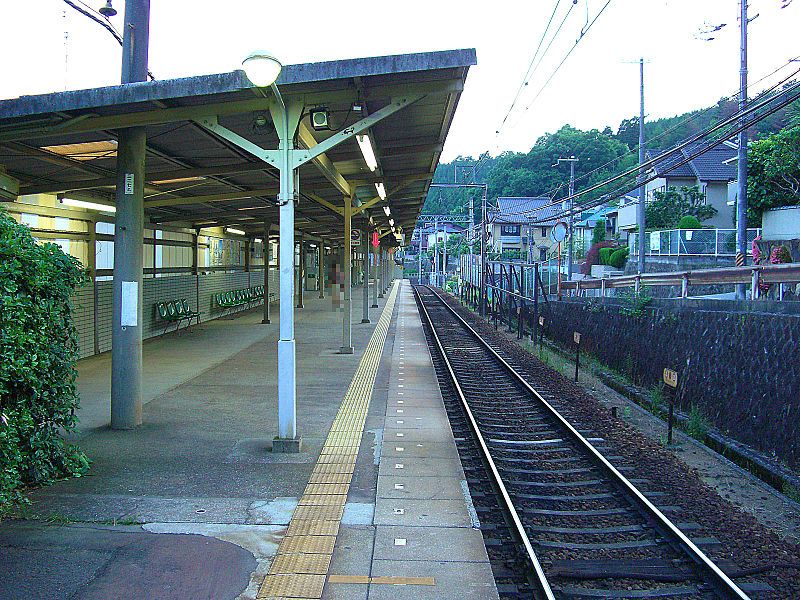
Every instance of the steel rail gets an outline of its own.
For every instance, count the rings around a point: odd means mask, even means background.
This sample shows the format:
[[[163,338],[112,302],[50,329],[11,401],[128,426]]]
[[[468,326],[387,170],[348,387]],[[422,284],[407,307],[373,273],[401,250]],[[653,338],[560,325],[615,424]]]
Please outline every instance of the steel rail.
[[[540,589],[547,600],[555,600],[555,597],[518,514],[481,433],[457,378],[443,347],[426,307],[416,287],[414,287],[414,292],[429,327],[432,336],[438,348],[469,421],[470,425],[483,453],[483,457],[488,465],[495,484],[500,492],[507,511],[510,515],[517,533],[519,535],[534,571]]]
[[[533,395],[572,437],[604,470],[612,476],[615,480],[646,513],[671,534],[686,554],[708,574],[721,592],[727,597],[750,600],[749,596],[742,590],[701,550],[674,524],[653,504],[550,404],[458,314],[447,304],[439,293],[429,286],[424,286],[435,296],[476,340],[524,387]],[[434,335],[441,352],[443,349],[437,337]],[[459,387],[459,393],[465,401]]]

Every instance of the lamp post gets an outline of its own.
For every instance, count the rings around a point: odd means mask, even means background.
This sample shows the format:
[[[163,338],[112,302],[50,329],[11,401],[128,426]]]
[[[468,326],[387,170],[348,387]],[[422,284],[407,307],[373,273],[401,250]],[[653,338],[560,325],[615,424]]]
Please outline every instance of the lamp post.
[[[277,344],[278,364],[278,435],[273,444],[273,451],[296,452],[300,451],[300,440],[297,435],[296,420],[296,361],[294,327],[294,210],[295,176],[292,160],[292,152],[294,148],[294,135],[299,119],[299,112],[288,108],[275,82],[282,69],[281,63],[270,53],[260,51],[252,53],[245,58],[242,65],[249,80],[259,88],[271,88],[277,104],[270,109],[279,139],[279,167],[280,179],[278,200],[279,210],[279,298],[279,339]]]

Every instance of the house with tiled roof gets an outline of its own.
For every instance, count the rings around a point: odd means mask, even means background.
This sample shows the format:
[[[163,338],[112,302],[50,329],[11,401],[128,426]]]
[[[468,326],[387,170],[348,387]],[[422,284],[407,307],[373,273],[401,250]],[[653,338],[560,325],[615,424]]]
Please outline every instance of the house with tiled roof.
[[[690,160],[686,160],[700,148],[700,144],[690,145],[679,150],[646,150],[647,160],[655,160],[655,164],[649,172],[649,176],[656,175],[655,179],[646,185],[646,202],[652,201],[656,191],[665,191],[669,188],[691,187],[696,186],[705,193],[706,203],[717,209],[717,214],[703,224],[719,228],[730,228],[734,226],[734,217],[735,183],[737,175],[736,159],[737,149],[736,144],[725,142]],[[638,198],[624,198],[619,210],[618,226],[621,231],[630,231],[636,227],[636,206]]]
[[[558,220],[556,216],[561,212],[561,205],[552,205],[552,200],[548,197],[497,197],[497,208],[490,212],[491,231],[490,246],[497,252],[508,250],[520,250],[535,260],[543,260],[552,243],[549,236],[552,228]]]

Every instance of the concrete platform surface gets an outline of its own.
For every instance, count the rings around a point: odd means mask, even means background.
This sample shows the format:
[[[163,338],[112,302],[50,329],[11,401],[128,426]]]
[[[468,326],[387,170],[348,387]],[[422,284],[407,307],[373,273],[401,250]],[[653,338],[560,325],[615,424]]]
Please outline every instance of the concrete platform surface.
[[[370,442],[374,449],[373,453],[359,453],[354,477],[375,482],[374,487],[357,492],[362,502],[367,496],[374,504],[374,517],[367,526],[341,525],[323,595],[327,599],[470,599],[497,599],[498,595],[481,533],[469,499],[467,486],[410,285],[404,281],[397,303],[393,346],[385,348],[382,369],[386,384],[384,390],[374,390],[371,413],[381,412],[382,422],[379,434],[365,432],[362,448]],[[347,502],[353,501],[353,488]]]
[[[187,331],[149,340],[144,345],[144,424],[135,431],[112,431],[108,428],[109,408],[110,354],[79,361],[78,385],[82,398],[80,444],[93,463],[89,475],[33,491],[32,504],[13,519],[0,522],[0,599],[58,598],[254,598],[307,483],[320,449],[376,325],[353,322],[354,355],[340,355],[342,314],[328,297],[321,300],[307,293],[304,308],[296,310],[298,385],[298,425],[305,451],[294,455],[271,454],[271,441],[277,430],[276,365],[277,318],[270,325],[261,325],[261,307]],[[365,505],[356,503],[345,511],[349,523],[371,523],[374,501]],[[353,315],[361,315],[361,290],[353,292]],[[378,316],[385,303],[370,312]]]
[[[277,324],[262,325],[260,308],[145,343],[145,423],[135,431],[115,432],[107,428],[110,356],[94,357],[80,363],[78,385],[82,395],[80,445],[93,461],[91,474],[32,492],[32,505],[13,519],[0,523],[0,599],[198,598],[247,600],[266,597],[271,568],[295,556],[280,549],[302,543],[330,543],[328,573],[299,575],[318,593],[311,598],[372,599],[376,598],[497,599],[497,592],[411,291],[407,281],[371,311],[371,324],[353,324],[354,354],[340,354],[342,313],[332,307],[331,300],[306,297],[305,308],[297,310],[298,424],[304,447],[300,454],[272,454],[270,442],[276,431],[276,358]],[[354,388],[371,390],[360,404],[360,440],[346,491],[336,506],[306,486],[321,466],[341,467],[327,452],[341,415],[336,414]],[[379,323],[386,301],[395,302],[393,319]],[[354,291],[353,315],[360,315],[362,293]],[[331,520],[304,520],[301,515],[313,510]],[[298,526],[335,533],[291,533]],[[380,337],[379,351],[364,352],[369,342]],[[365,364],[372,383],[365,389]],[[346,423],[341,435],[351,435]]]

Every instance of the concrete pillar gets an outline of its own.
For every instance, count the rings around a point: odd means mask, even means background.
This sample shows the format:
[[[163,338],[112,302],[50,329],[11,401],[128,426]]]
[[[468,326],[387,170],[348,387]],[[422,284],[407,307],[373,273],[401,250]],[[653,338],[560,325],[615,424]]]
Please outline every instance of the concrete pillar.
[[[88,229],[87,254],[87,260],[86,264],[88,275],[93,285],[96,278],[96,221],[90,221],[87,223]]]
[[[342,339],[342,345],[340,349],[340,353],[345,354],[353,354],[351,321],[352,319],[352,243],[351,237],[352,203],[353,197],[349,195],[344,197],[344,233],[343,256],[342,266],[344,273],[344,295]]]
[[[372,256],[372,272],[371,272],[373,281],[372,288],[372,304],[371,308],[378,308],[378,284],[379,286],[378,277],[378,248],[374,247],[370,245]]]
[[[377,255],[378,259],[378,270],[377,268],[378,277],[376,283],[378,287],[378,297],[383,299],[384,295],[384,287],[385,279],[384,266],[385,268],[384,253],[382,247],[379,246]]]
[[[270,233],[271,223],[265,220],[263,238],[264,276],[264,290],[263,313],[262,324],[270,324],[270,304],[269,297],[270,293],[269,270]]]
[[[248,273],[251,271],[251,254],[253,246],[253,242],[250,238],[246,238],[244,242],[245,256],[244,271]]]
[[[324,274],[324,240],[320,238],[318,249],[318,276],[319,298],[322,299],[324,298],[324,285],[325,281]]]
[[[297,437],[296,418],[296,356],[294,326],[294,286],[295,282],[294,263],[294,173],[290,163],[291,155],[287,152],[281,155],[280,193],[279,204],[280,229],[279,248],[280,290],[280,314],[278,350],[278,439],[273,442],[273,451],[291,452],[300,450],[300,443]],[[291,136],[281,136],[281,148],[290,149],[293,145]]]
[[[365,225],[362,230],[362,242],[361,249],[362,253],[363,287],[363,294],[362,321],[361,319],[362,324],[370,323],[369,314],[369,278],[370,274],[369,263],[369,252],[368,229]]]
[[[303,235],[301,234],[299,243],[298,274],[297,304],[297,308],[304,308],[304,296],[305,270],[306,267],[305,262],[305,248]]]
[[[118,138],[115,242],[113,288],[112,345],[111,406],[111,424],[113,429],[132,429],[142,423],[142,336],[143,228],[144,218],[143,207],[146,135],[143,127],[119,130]]]

